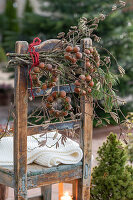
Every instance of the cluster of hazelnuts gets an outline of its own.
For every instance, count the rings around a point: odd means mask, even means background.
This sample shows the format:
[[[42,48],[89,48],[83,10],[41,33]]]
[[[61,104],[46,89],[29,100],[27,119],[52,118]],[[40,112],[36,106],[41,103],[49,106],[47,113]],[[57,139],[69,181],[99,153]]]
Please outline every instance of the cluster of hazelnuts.
[[[74,82],[75,86],[76,86],[74,90],[75,92],[76,93],[82,96],[88,95],[92,92],[92,88],[94,85],[94,83],[92,77],[92,73],[96,71],[96,68],[100,66],[100,57],[96,49],[97,48],[91,47],[90,48],[86,48],[84,51],[85,59],[85,67],[86,71],[85,75],[83,74],[79,75],[79,78]]]
[[[74,92],[81,95],[81,96],[85,96],[86,94],[90,94],[92,90],[91,88],[94,86],[94,83],[91,76],[89,75],[80,75],[79,78],[79,80],[76,80],[74,84],[75,84],[76,88],[75,86]]]
[[[52,92],[52,94],[48,96],[46,100],[47,102],[46,101],[46,106],[49,112],[49,114],[53,116],[54,117],[58,118],[60,117],[64,117],[68,115],[68,111],[72,109],[71,102],[71,98],[66,96],[66,92],[62,90],[63,91],[58,92],[56,91]],[[61,99],[62,101],[62,110],[56,110],[53,105],[55,101],[56,103],[57,99]]]
[[[85,64],[86,70],[90,72],[91,73],[95,72],[97,67],[101,66],[100,65],[100,57],[95,47],[91,47],[89,48],[87,50],[87,47],[84,51],[84,52],[86,55],[85,60]]]
[[[32,80],[35,87],[40,87],[40,85],[42,89],[45,90],[48,88],[51,88],[56,85],[56,84],[58,80],[58,73],[56,69],[54,68],[53,67],[51,64],[46,64],[42,62],[38,65],[39,66],[34,67],[31,75]],[[39,75],[42,71],[43,72],[44,69],[46,71],[44,72],[49,72],[51,75],[49,79],[46,79],[45,83],[41,84],[39,80],[38,73]]]
[[[82,59],[82,53],[80,52],[80,48],[77,46],[73,47],[69,45],[69,46],[66,47],[65,51],[65,55],[64,56],[66,60],[68,60],[74,64],[76,64],[77,60]]]

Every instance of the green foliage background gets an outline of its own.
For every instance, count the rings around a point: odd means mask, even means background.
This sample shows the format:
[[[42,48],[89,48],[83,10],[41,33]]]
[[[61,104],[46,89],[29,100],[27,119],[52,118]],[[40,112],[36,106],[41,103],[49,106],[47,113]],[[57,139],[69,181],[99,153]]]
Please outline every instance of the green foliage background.
[[[43,14],[43,16],[35,13],[30,0],[26,0],[25,6],[22,18],[18,18],[16,12],[16,8],[13,6],[15,1],[13,0],[6,0],[6,8],[4,13],[0,15],[0,33],[2,37],[0,45],[7,52],[14,52],[14,45],[16,40],[26,40],[30,43],[34,37],[39,36],[43,40],[51,38],[56,38],[57,33],[64,31],[66,33],[71,25],[76,25],[80,17],[83,16],[91,18],[100,14],[101,12],[106,14],[110,11],[112,6],[116,1],[114,0],[103,0],[105,1],[97,0],[46,0],[39,0],[40,4],[40,8]],[[120,96],[125,96],[129,95],[133,93],[133,29],[133,10],[123,10],[125,9],[115,12],[108,17],[99,26],[97,33],[98,36],[102,38],[101,43],[99,43],[109,50],[117,59],[120,65],[124,67],[126,74],[120,81],[119,87],[116,87]],[[130,4],[127,4],[127,7],[130,7]],[[10,72],[14,69],[9,69]],[[114,70],[115,68],[115,62],[114,64]]]

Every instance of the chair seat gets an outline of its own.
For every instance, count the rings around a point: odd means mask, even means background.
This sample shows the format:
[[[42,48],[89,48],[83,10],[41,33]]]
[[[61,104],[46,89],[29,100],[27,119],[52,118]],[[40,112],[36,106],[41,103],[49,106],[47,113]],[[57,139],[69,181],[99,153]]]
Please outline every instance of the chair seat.
[[[45,167],[35,164],[31,164],[27,166],[27,188],[30,189],[46,185],[54,184],[55,183],[71,181],[71,180],[78,179],[82,177],[82,162],[79,162],[79,163],[71,165],[60,165],[56,167],[50,167],[52,168]],[[8,186],[14,188],[14,175],[13,166],[0,166],[0,183]]]

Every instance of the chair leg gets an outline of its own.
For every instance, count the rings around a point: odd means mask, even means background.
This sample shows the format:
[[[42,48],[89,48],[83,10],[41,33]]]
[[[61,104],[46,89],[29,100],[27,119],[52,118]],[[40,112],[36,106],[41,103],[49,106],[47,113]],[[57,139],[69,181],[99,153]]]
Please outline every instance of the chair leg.
[[[74,180],[72,183],[72,190],[73,200],[78,200],[78,180]]]
[[[5,200],[6,198],[6,186],[5,186],[1,184],[0,185],[0,200]]]
[[[84,180],[80,179],[78,181],[78,200],[90,200],[90,187],[83,185],[83,181]]]
[[[49,186],[43,186],[41,187],[41,191],[43,198],[43,200],[52,200],[52,185],[47,185]]]
[[[27,194],[27,189],[24,189],[24,187],[22,192],[19,190],[14,189],[14,200],[27,200],[28,199]]]

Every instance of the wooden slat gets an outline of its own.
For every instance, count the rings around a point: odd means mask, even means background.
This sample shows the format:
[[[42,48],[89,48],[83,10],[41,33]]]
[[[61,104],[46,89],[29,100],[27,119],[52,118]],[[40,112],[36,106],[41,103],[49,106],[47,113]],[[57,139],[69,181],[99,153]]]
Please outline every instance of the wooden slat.
[[[52,172],[41,174],[38,170],[38,173],[33,173],[28,175],[27,183],[28,189],[33,189],[31,188],[39,187],[43,186],[57,183],[61,182],[65,182],[81,178],[82,176],[82,166],[80,162],[79,164],[71,165],[64,165],[53,168],[48,170]],[[34,176],[31,176],[32,175]]]
[[[7,195],[6,196],[7,191],[7,187],[4,185],[0,184],[0,198],[1,200],[5,200]]]
[[[42,96],[46,96],[50,93],[54,91],[58,91],[58,87],[56,86],[51,89],[48,89],[44,91],[44,90],[38,88],[34,88],[33,91],[34,96],[37,97]],[[62,90],[66,91],[66,93],[70,93],[74,92],[74,90],[75,86],[72,84],[70,85],[63,85],[59,86],[59,90],[61,91]],[[28,92],[30,97],[32,95],[30,94],[31,92],[29,87]]]
[[[48,173],[48,174],[53,173],[59,171],[59,172],[61,171],[70,170],[75,168],[79,166],[82,166],[82,162],[79,162],[79,163],[71,165],[60,165],[56,167],[50,167],[52,168],[41,166],[42,165],[33,164],[35,163],[27,165],[27,176],[30,177],[38,175],[44,175]],[[0,167],[0,172],[4,174],[6,174],[10,176],[14,177],[14,173],[13,166],[2,166],[4,167]]]
[[[47,52],[53,50],[57,50],[62,48],[62,44],[60,40],[58,39],[51,39],[47,40],[43,42],[39,45],[35,46],[35,50],[38,52],[42,51],[46,51]]]
[[[43,200],[43,196],[38,196],[34,197],[28,198],[28,200]]]
[[[17,66],[15,69],[15,98],[14,96],[15,102],[15,118],[14,127],[15,131],[14,136],[14,172],[15,186],[14,190],[15,200],[25,199],[26,200],[27,198],[27,148],[27,106],[28,86],[28,71],[27,66],[23,67]],[[23,42],[19,41],[21,42],[16,42],[16,53],[26,53],[28,48],[28,44],[27,42]]]
[[[73,200],[77,200],[78,196],[78,180],[74,180],[72,183],[72,188]]]
[[[0,166],[0,172],[7,174],[11,176],[14,176],[14,170],[12,165],[7,165],[3,166]]]
[[[30,136],[28,135],[33,135],[38,134],[44,131],[45,130],[50,131],[58,129],[57,130],[73,129],[74,127],[74,126],[78,125],[80,128],[81,124],[80,120],[75,120],[77,121],[73,120],[70,120],[72,121],[68,121],[53,123],[49,124],[49,125],[46,129],[44,124],[44,127],[43,125],[39,125],[33,126],[28,127],[28,131],[27,135]]]
[[[10,176],[10,175],[6,173],[2,173],[4,172],[0,170],[0,184],[2,184],[9,187],[14,188],[14,176]]]
[[[91,97],[89,101],[88,102],[87,98],[82,98],[81,101],[81,107],[83,115],[82,116],[83,127],[82,128],[82,139],[81,137],[82,142],[84,155],[83,158],[83,177],[80,181],[79,179],[79,185],[78,200],[89,200],[90,198],[90,189],[91,171],[91,164],[92,146],[92,139],[93,121],[93,100]],[[88,38],[86,38],[81,42],[82,50],[89,47],[92,45],[92,40]]]
[[[27,166],[28,187],[28,189],[36,188],[37,187],[51,184],[55,183],[64,182],[69,182],[71,181],[82,177],[82,162],[79,162],[79,163],[71,165],[60,165],[56,167],[49,168],[34,164],[31,164]],[[14,175],[13,166],[5,166],[5,168],[0,168],[0,178],[1,176],[0,183],[1,183],[13,188],[14,186]]]
[[[82,182],[83,184],[83,178],[79,179],[78,180],[78,200],[82,200],[82,195],[83,197],[82,193],[83,195],[83,187]],[[88,198],[88,200],[89,200],[89,199]]]

